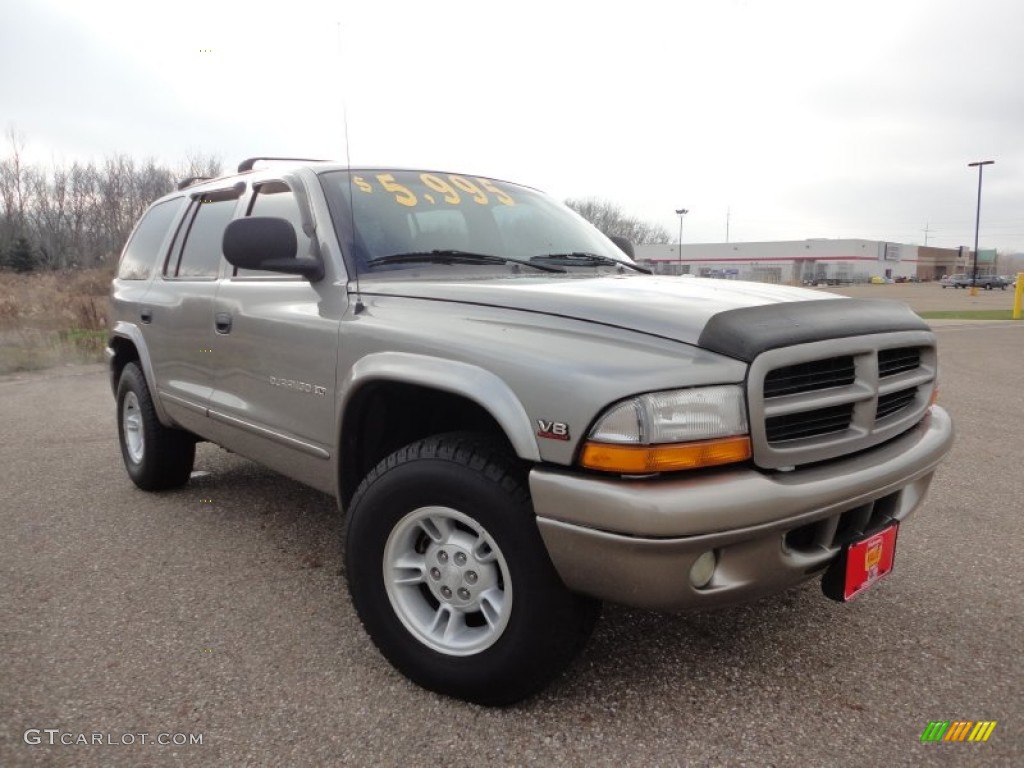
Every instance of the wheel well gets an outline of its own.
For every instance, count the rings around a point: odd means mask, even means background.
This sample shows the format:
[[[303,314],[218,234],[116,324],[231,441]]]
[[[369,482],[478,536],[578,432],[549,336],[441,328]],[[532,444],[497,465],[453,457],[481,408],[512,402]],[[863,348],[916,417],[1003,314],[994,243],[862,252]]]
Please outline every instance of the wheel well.
[[[397,382],[375,382],[365,386],[356,393],[347,405],[343,418],[344,425],[341,444],[339,489],[343,508],[347,505],[363,477],[382,460],[400,448],[428,436],[455,431],[469,431],[494,437],[502,441],[514,457],[515,453],[499,423],[479,404],[463,396],[427,387]]]

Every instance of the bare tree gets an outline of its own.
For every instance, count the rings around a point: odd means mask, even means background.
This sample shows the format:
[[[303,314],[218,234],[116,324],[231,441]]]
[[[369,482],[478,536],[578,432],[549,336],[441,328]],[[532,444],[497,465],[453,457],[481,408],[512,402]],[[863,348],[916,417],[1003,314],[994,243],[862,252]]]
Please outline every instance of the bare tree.
[[[101,226],[99,261],[105,261],[112,257],[118,241],[123,243],[128,234],[124,225],[126,201],[130,201],[131,178],[134,173],[134,160],[121,154],[106,158],[99,179],[98,187],[99,201],[99,209],[93,213]]]
[[[664,243],[670,242],[670,235],[665,228],[655,224],[651,224],[625,214],[619,206],[611,202],[592,198],[585,199],[569,199],[565,201],[568,206],[593,224],[606,235],[623,237],[635,244]]]
[[[67,268],[67,246],[69,238],[69,225],[67,213],[68,193],[68,172],[64,169],[55,166],[50,177],[35,167],[28,170],[27,177],[34,202],[28,217],[31,223],[31,230],[38,248],[40,265],[46,268]]]
[[[10,146],[8,158],[0,163],[0,201],[3,205],[4,223],[1,246],[10,246],[15,238],[25,235],[26,226],[25,215],[29,195],[23,159],[24,141],[14,128],[10,127],[7,132],[8,141]]]
[[[135,180],[136,191],[134,197],[134,203],[131,213],[131,218],[133,222],[139,218],[149,203],[173,190],[175,186],[175,180],[170,169],[158,166],[154,158],[149,158],[138,170]]]
[[[223,175],[222,159],[216,154],[204,154],[191,148],[186,154],[185,161],[176,168],[176,176],[178,180],[189,178],[213,178]]]
[[[151,202],[174,189],[176,177],[180,175],[220,176],[220,160],[212,155],[189,154],[184,170],[177,173],[149,158],[141,162],[122,154],[106,157],[102,164],[74,162],[70,167],[53,165],[50,169],[25,164],[24,159],[24,142],[13,129],[8,131],[9,145],[8,156],[0,161],[0,253],[10,257],[16,247],[21,262],[31,259],[32,267],[57,269],[92,266],[116,258],[138,219]]]
[[[93,252],[91,240],[93,235],[91,224],[91,213],[98,204],[96,193],[98,182],[98,174],[93,164],[81,165],[75,162],[69,173],[69,205],[70,241],[68,259],[68,263],[83,265],[88,263]]]

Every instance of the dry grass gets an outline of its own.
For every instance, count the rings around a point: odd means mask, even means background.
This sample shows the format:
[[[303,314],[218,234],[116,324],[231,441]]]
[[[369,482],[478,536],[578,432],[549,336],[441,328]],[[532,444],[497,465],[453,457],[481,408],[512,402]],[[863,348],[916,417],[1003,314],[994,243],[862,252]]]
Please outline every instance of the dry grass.
[[[100,362],[106,339],[109,292],[113,266],[86,270],[17,274],[0,272],[0,374],[51,367],[65,363]]]

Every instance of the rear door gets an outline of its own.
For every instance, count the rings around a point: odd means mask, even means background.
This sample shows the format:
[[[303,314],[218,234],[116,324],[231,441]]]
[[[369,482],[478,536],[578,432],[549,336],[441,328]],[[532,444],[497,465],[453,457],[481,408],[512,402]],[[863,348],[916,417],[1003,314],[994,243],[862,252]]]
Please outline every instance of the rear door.
[[[221,364],[214,343],[215,329],[214,302],[223,259],[221,245],[224,230],[236,213],[244,186],[238,185],[232,188],[193,194],[188,210],[180,224],[161,274],[153,283],[145,298],[145,309],[148,314],[145,333],[151,356],[158,393],[169,415],[178,423],[201,434],[205,434],[205,414],[212,388],[212,370]]]

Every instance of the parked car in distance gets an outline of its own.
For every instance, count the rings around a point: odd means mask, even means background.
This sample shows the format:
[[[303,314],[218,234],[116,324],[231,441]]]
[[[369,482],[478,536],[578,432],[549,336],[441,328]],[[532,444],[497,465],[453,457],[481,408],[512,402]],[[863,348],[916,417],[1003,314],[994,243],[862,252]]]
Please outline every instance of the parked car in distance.
[[[1012,283],[1002,276],[986,274],[985,275],[977,274],[972,280],[972,275],[968,273],[958,273],[943,278],[940,282],[944,288],[951,286],[955,288],[968,288],[973,285],[987,290],[991,290],[997,288],[1004,290]]]
[[[943,289],[950,287],[957,287],[957,281],[965,276],[961,273],[955,273],[957,274],[944,275],[939,282]]]

